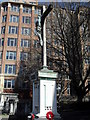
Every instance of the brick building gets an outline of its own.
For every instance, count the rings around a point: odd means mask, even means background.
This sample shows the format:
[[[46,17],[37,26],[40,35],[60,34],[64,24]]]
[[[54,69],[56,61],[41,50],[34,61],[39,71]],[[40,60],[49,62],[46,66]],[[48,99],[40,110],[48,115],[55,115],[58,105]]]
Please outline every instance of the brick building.
[[[53,67],[51,68],[57,71],[58,70],[60,74],[59,77],[59,81],[57,81],[58,85],[58,95],[61,95],[61,91],[63,91],[62,94],[62,99],[63,97],[63,96],[68,97],[70,97],[71,93],[71,87],[73,86],[70,86],[71,81],[69,75],[65,74],[65,69],[61,69],[65,67],[68,72],[68,66],[67,62],[64,62],[65,58],[63,54],[64,52],[64,48],[62,43],[63,39],[62,31],[60,34],[60,30],[65,31],[61,29],[65,29],[68,27],[64,28],[66,27],[63,27],[64,22],[70,25],[70,23],[66,21],[68,21],[68,11],[67,13],[64,8],[61,7],[60,10],[58,7],[56,11],[52,11],[50,15],[48,16],[47,25],[47,38],[48,48],[49,46],[48,52],[47,50],[49,60],[48,61],[48,66],[49,66]],[[80,39],[79,48],[82,54],[81,56],[83,56],[83,52],[85,55],[82,60],[83,66],[83,71],[82,75],[84,79],[84,77],[88,68],[89,68],[90,64],[90,21],[88,18],[88,22],[83,21],[82,27],[81,25],[79,29]],[[90,8],[85,6],[80,6],[79,9],[76,21],[81,22],[83,19],[83,14],[81,13],[87,12],[85,11],[90,10]],[[90,85],[90,77],[89,75],[86,81],[85,86]],[[86,28],[86,33],[83,32],[86,26],[87,30]],[[66,39],[65,39],[67,42],[67,37],[64,34],[64,38],[66,37]],[[73,9],[72,13],[76,12]],[[63,19],[62,15],[63,16],[67,16]],[[85,33],[85,37],[80,37],[84,35]],[[66,30],[65,33],[67,33]],[[72,57],[72,55],[69,56]],[[89,94],[88,92],[87,96]],[[70,37],[69,40],[70,42]],[[75,7],[74,5],[73,7]],[[60,62],[61,60],[61,64]],[[64,67],[62,67],[63,65]],[[59,17],[60,16],[62,17]],[[69,29],[69,26],[68,28]]]
[[[5,102],[9,101],[9,105],[7,105],[12,107],[7,108],[5,109],[9,109],[10,108],[9,112],[11,113],[15,112],[18,99],[18,94],[14,92],[15,82],[15,81],[17,77],[19,68],[18,64],[20,61],[21,60],[26,59],[28,54],[27,52],[32,46],[36,47],[37,45],[37,36],[35,36],[35,22],[38,15],[39,14],[41,14],[41,10],[37,8],[38,2],[37,4],[37,0],[3,0],[0,4],[0,107],[2,110],[5,103]],[[23,51],[24,48],[24,53]]]

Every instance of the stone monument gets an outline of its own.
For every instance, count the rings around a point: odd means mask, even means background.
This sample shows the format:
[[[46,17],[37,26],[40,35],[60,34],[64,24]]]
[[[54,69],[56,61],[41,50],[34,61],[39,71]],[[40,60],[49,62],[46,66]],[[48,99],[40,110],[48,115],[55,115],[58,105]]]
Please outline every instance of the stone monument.
[[[43,69],[39,70],[37,73],[37,78],[33,80],[33,113],[40,117],[46,118],[46,116],[47,112],[52,111],[55,117],[61,118],[60,117],[60,116],[57,112],[57,102],[56,87],[56,80],[58,77],[58,73],[53,71],[54,70],[49,70],[47,67],[46,49],[46,21],[44,21],[43,30]],[[43,11],[45,11],[45,6],[43,6]]]

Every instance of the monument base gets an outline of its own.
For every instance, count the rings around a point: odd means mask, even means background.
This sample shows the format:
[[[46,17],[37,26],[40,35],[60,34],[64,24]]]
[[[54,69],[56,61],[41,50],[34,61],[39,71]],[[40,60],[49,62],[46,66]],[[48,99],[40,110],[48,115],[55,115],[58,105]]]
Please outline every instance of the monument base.
[[[43,114],[39,113],[35,115],[38,116],[40,118],[46,118],[46,114]],[[61,118],[59,113],[55,113],[57,114],[54,114],[54,119],[60,119]]]
[[[46,67],[44,67],[44,68],[38,71],[38,76],[37,78],[39,79],[33,80],[33,113],[40,118],[45,118],[46,120],[46,114],[50,111],[52,111],[53,115],[54,113],[54,118],[56,118],[60,119],[61,118],[59,114],[57,112],[57,99],[56,84],[56,80],[58,77],[58,73],[53,71],[54,70],[50,70]],[[58,119],[54,119],[56,120]]]

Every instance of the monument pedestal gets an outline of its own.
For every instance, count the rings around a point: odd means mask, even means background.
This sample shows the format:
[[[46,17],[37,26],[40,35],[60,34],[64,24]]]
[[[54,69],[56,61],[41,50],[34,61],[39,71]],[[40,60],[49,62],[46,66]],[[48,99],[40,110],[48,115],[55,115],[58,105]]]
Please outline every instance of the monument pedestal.
[[[52,111],[55,117],[61,118],[60,117],[60,116],[57,112],[57,103],[56,88],[56,79],[58,76],[59,75],[55,72],[52,71],[54,70],[50,70],[46,68],[44,68],[38,71],[38,80],[33,81],[33,113],[34,113],[38,116],[44,118],[46,118],[46,113],[50,111]]]

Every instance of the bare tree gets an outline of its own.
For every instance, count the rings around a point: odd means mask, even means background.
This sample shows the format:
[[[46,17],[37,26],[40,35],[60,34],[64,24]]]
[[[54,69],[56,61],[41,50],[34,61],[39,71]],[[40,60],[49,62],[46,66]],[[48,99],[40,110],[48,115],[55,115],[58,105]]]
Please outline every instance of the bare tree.
[[[41,49],[39,43],[39,42],[37,39],[36,42],[35,47],[34,45],[29,48],[27,52],[25,49],[23,49],[22,53],[24,53],[25,53],[26,51],[27,55],[26,57],[24,54],[22,54],[21,62],[20,60],[18,64],[19,68],[17,69],[19,69],[17,78],[16,82],[17,86],[16,84],[16,89],[15,89],[18,93],[20,89],[22,90],[26,89],[24,90],[27,90],[28,94],[31,90],[32,92],[32,81],[30,75],[31,77],[31,74],[35,72],[42,67],[41,64],[42,64],[41,61]]]
[[[57,7],[56,5],[52,12],[49,16],[47,20],[47,40],[48,38],[47,44],[49,53],[48,56],[48,61],[52,62],[54,66],[54,69],[58,70],[59,73],[62,78],[66,76],[69,76],[70,80],[70,84],[71,92],[72,95],[76,95],[78,99],[78,101],[82,101],[82,98],[89,92],[90,88],[89,84],[86,83],[90,76],[90,57],[86,50],[84,49],[87,42],[89,42],[90,32],[90,18],[89,20],[90,14],[90,8],[88,7],[82,7],[75,3],[72,3],[65,5],[63,9],[58,5]],[[85,65],[85,60],[88,59],[88,65],[89,66]],[[51,56],[50,54],[51,51]],[[62,81],[61,78],[60,80]],[[48,36],[49,34],[49,38]]]

